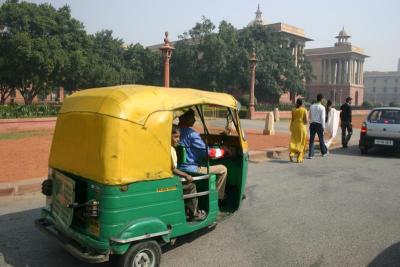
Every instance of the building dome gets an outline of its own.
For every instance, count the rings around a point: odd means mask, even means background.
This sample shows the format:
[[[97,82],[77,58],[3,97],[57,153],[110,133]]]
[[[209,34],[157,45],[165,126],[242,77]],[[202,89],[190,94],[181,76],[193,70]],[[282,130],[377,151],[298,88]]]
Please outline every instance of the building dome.
[[[267,25],[266,21],[262,18],[262,12],[260,10],[260,6],[258,3],[258,7],[256,13],[255,11],[256,16],[254,20],[251,21],[248,25],[248,26],[261,25]]]
[[[335,46],[348,45],[352,44],[347,40],[351,37],[351,36],[347,34],[343,26],[342,29],[339,33],[338,36],[334,37],[338,40],[335,44]]]
[[[338,36],[335,37],[338,38],[348,38],[351,36],[349,35],[348,35],[344,28],[344,26],[340,32],[339,32]]]

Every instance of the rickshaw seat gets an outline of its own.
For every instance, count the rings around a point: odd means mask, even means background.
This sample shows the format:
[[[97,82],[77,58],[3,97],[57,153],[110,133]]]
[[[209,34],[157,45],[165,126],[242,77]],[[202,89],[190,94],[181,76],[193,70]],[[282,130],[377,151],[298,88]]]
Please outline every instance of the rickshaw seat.
[[[177,159],[178,164],[186,163],[187,160],[186,155],[186,150],[185,146],[179,145],[176,147]]]

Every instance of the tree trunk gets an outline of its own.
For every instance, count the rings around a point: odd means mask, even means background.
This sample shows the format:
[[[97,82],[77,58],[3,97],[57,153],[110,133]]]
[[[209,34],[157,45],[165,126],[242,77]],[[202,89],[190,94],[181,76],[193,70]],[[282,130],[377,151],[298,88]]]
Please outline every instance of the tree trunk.
[[[0,105],[4,105],[6,100],[8,99],[12,90],[9,88],[5,87],[1,87],[0,90]]]

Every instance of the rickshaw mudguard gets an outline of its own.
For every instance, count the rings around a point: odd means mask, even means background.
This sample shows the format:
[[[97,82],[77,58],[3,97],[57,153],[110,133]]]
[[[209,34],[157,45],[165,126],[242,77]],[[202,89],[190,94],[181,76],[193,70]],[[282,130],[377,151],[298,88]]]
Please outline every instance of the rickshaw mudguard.
[[[127,226],[116,235],[110,238],[111,242],[119,244],[128,244],[137,241],[151,238],[156,237],[160,237],[166,242],[170,242],[170,235],[171,231],[164,222],[157,218],[153,217],[145,217],[147,218],[142,218],[131,221]]]

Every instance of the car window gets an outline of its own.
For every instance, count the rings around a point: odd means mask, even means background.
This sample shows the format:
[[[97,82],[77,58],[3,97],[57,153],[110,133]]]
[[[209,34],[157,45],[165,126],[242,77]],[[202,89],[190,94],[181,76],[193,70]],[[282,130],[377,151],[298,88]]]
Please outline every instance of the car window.
[[[374,123],[393,124],[400,124],[400,110],[391,110],[387,109],[389,110],[375,110],[369,115],[368,120],[369,122]]]
[[[368,121],[373,123],[377,123],[380,118],[381,112],[380,110],[375,110],[373,111],[372,111],[368,118]]]

